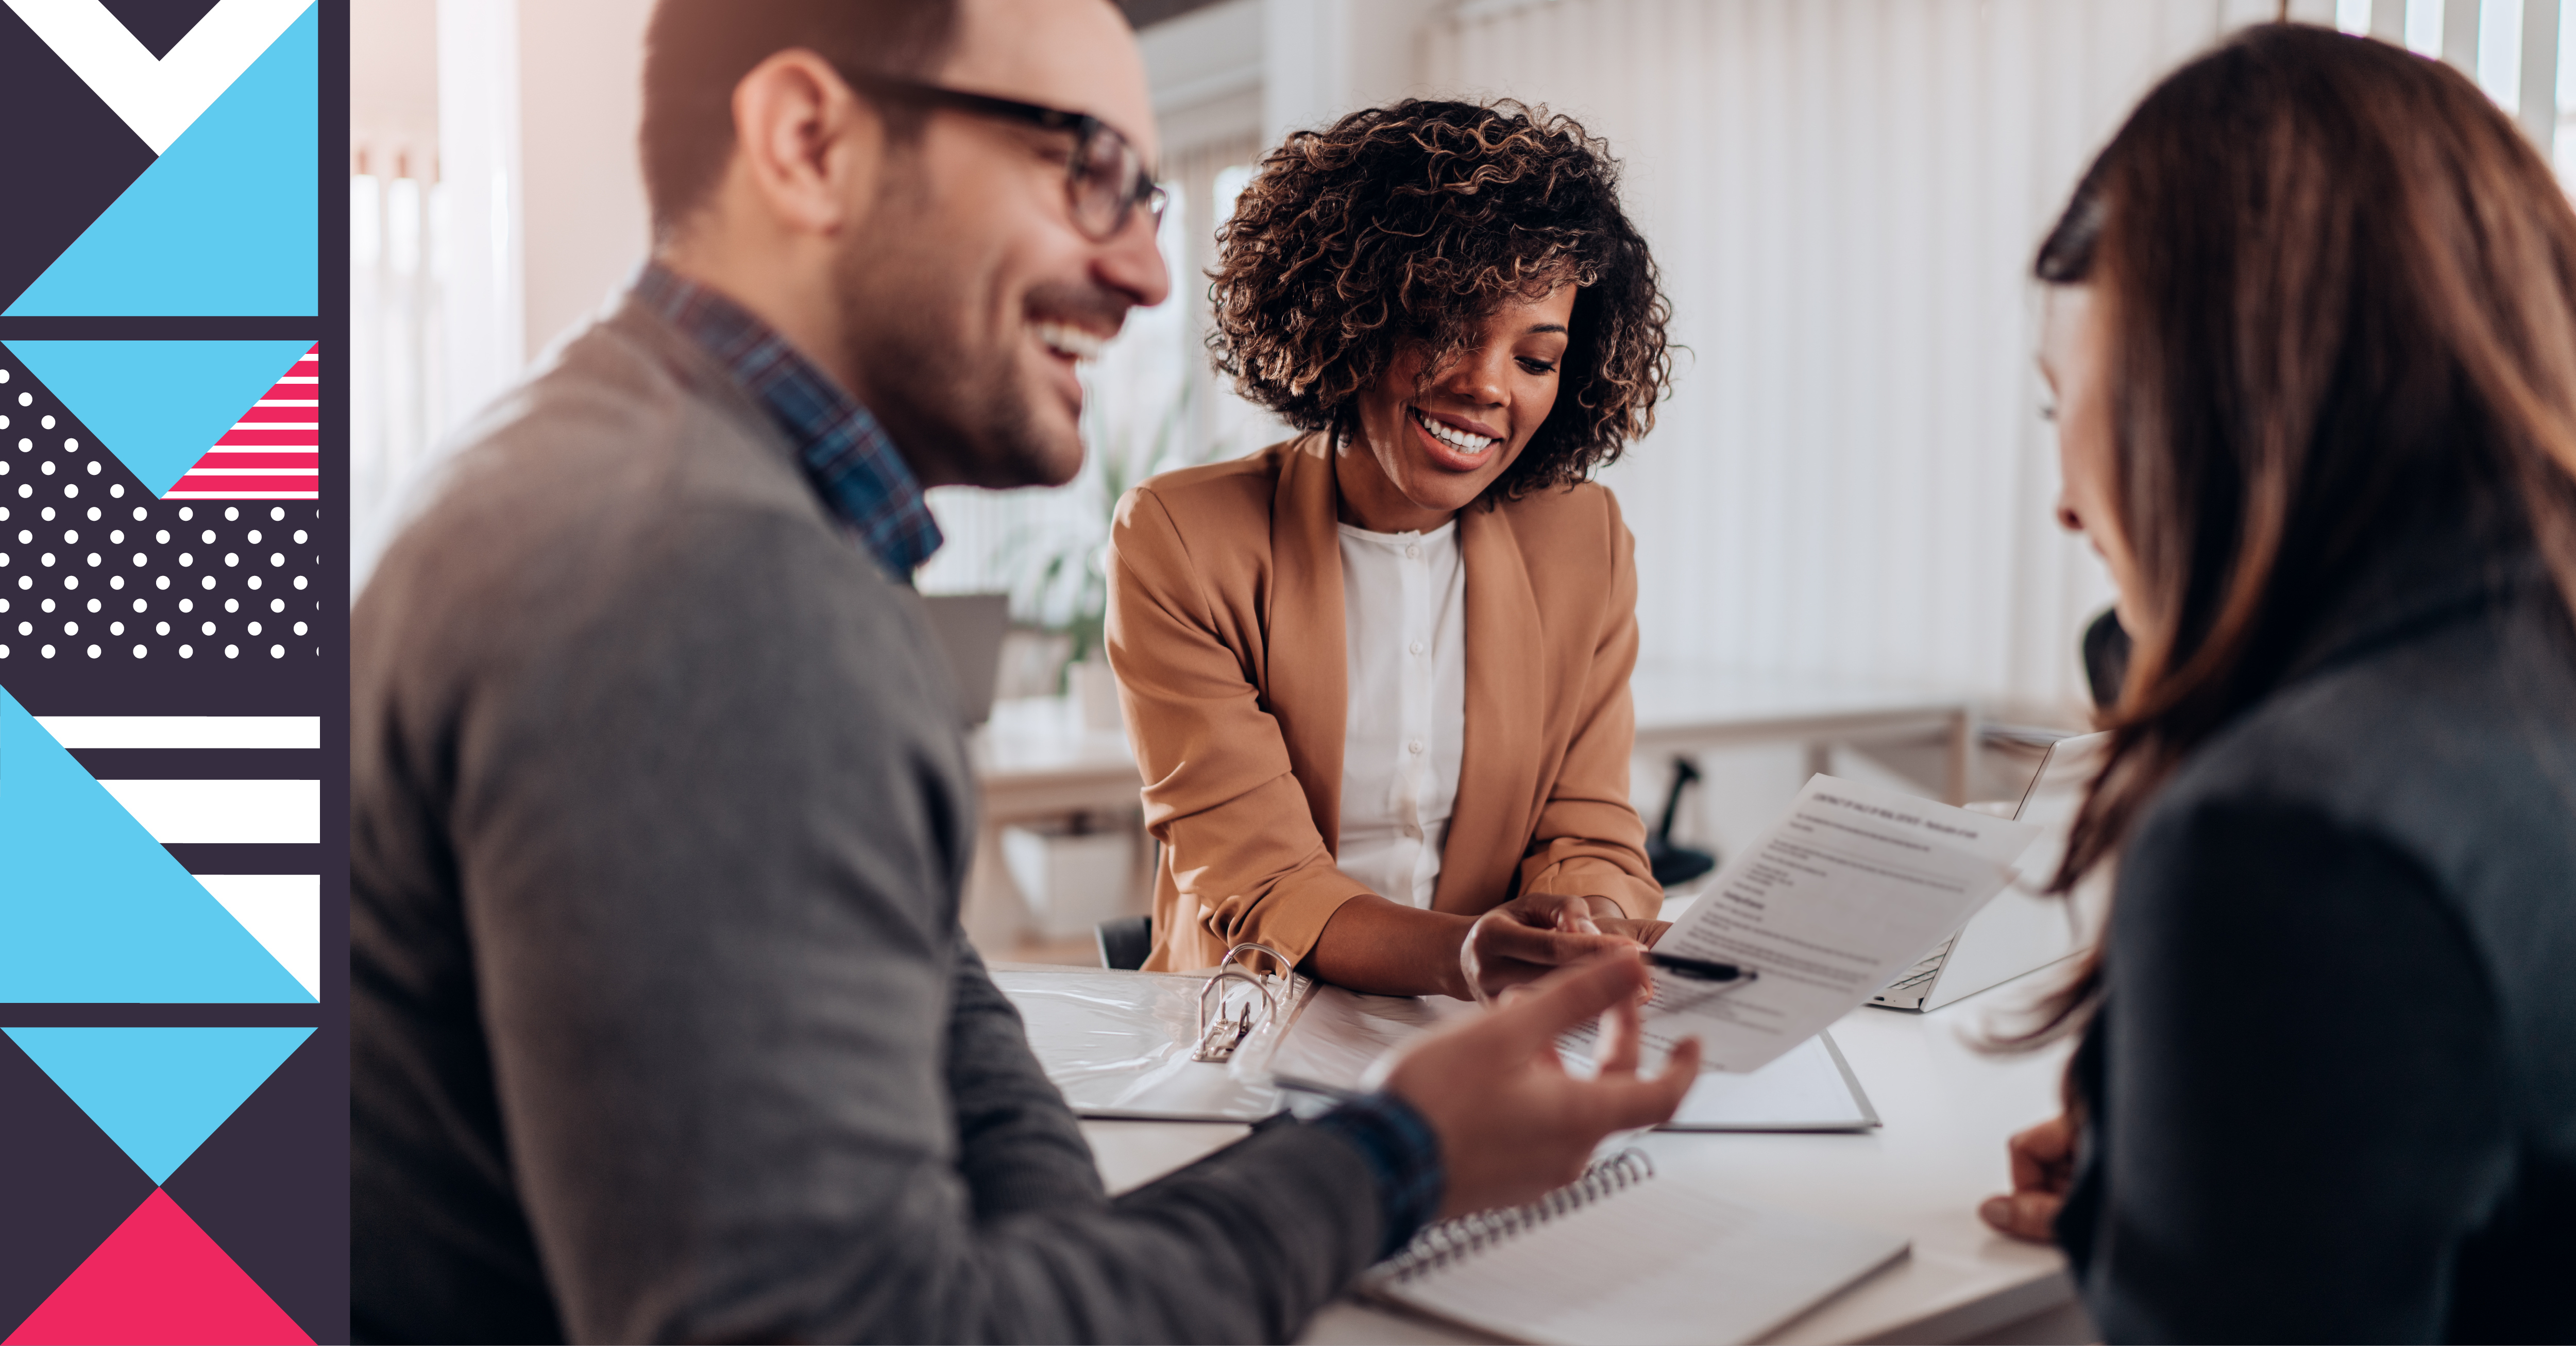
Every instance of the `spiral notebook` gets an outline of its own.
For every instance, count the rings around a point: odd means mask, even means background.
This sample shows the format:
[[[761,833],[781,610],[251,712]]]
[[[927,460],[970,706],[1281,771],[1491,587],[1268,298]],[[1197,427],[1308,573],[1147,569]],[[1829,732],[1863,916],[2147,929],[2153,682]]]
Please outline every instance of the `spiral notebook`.
[[[1675,1181],[1657,1181],[1648,1155],[1633,1149],[1594,1165],[1581,1179],[1526,1206],[1457,1218],[1427,1228],[1405,1249],[1371,1270],[1361,1281],[1362,1293],[1381,1301],[1509,1339],[1535,1343],[1742,1343],[1760,1338],[1907,1253],[1908,1240],[1725,1201]]]

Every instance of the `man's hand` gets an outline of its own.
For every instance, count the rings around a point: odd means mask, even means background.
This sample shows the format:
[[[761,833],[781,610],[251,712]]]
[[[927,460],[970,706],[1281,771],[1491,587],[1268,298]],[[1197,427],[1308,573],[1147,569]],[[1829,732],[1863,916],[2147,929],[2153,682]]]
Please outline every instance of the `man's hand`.
[[[1395,1061],[1382,1086],[1420,1112],[1438,1137],[1446,1179],[1442,1216],[1521,1203],[1579,1177],[1598,1142],[1612,1132],[1657,1124],[1670,1119],[1700,1071],[1697,1039],[1683,1041],[1654,1078],[1639,1076],[1639,997],[1650,981],[1646,966],[1631,950],[1601,956],[1535,983],[1502,1008],[1422,1039]],[[1608,1011],[1610,1017],[1596,1078],[1581,1081],[1568,1075],[1553,1046],[1557,1035]]]
[[[2076,1124],[2064,1114],[2016,1134],[2008,1141],[2013,1189],[2011,1195],[1991,1197],[1980,1208],[1980,1216],[1993,1227],[2010,1236],[2036,1242],[2053,1241],[2053,1226],[2073,1178]]]
[[[1561,967],[1629,945],[1646,948],[1670,926],[1668,922],[1631,920],[1607,897],[1539,893],[1524,895],[1485,913],[1470,928],[1460,951],[1461,972],[1476,999],[1486,1001],[1512,986],[1534,981]]]

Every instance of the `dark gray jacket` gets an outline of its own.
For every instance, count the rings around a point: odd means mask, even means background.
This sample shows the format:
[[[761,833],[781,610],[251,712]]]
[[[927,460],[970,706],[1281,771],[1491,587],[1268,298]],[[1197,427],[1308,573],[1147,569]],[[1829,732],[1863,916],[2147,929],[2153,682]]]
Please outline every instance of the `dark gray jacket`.
[[[2096,1323],[2110,1341],[2576,1340],[2576,736],[2576,654],[2565,611],[2532,562],[2482,563],[2457,539],[2401,547],[2327,619],[2303,669],[2190,758],[2144,817],[2121,863],[2106,962],[2108,997],[2077,1058],[2076,1083],[2090,1111],[2077,1182],[2058,1224]]]
[[[943,670],[914,595],[835,528],[770,419],[681,335],[631,305],[583,336],[482,424],[432,503],[384,556],[352,618],[353,1277],[355,1330],[364,1338],[430,1340],[882,1339],[902,1341],[1285,1338],[1375,1254],[1383,1232],[1375,1183],[1358,1148],[1322,1130],[1282,1126],[1117,1202],[1106,1198],[1073,1120],[1030,1056],[1017,1017],[959,934],[956,907],[973,845],[975,792]]]

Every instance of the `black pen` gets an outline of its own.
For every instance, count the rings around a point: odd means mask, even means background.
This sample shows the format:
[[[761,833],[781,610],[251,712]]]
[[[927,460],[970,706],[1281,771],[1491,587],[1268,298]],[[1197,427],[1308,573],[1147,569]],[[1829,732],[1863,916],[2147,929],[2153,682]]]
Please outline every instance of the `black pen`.
[[[1650,951],[1644,955],[1650,964],[1689,979],[1709,982],[1750,981],[1758,978],[1758,971],[1735,964],[1698,959]]]

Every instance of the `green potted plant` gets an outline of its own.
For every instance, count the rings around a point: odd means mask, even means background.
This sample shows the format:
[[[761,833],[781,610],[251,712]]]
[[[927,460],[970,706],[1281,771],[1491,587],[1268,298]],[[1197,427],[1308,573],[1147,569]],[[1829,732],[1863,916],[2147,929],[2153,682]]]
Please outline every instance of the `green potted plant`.
[[[1124,728],[1104,647],[1108,539],[1117,503],[1134,484],[1158,473],[1214,459],[1216,453],[1190,454],[1185,435],[1194,398],[1191,382],[1182,379],[1177,390],[1144,418],[1117,414],[1106,397],[1088,398],[1083,419],[1091,465],[1066,489],[1083,493],[1088,506],[1079,530],[1032,531],[1008,541],[1003,572],[1020,576],[1012,588],[1014,616],[1043,630],[1062,634],[1069,641],[1058,689],[1080,705],[1086,727],[1110,732]]]

